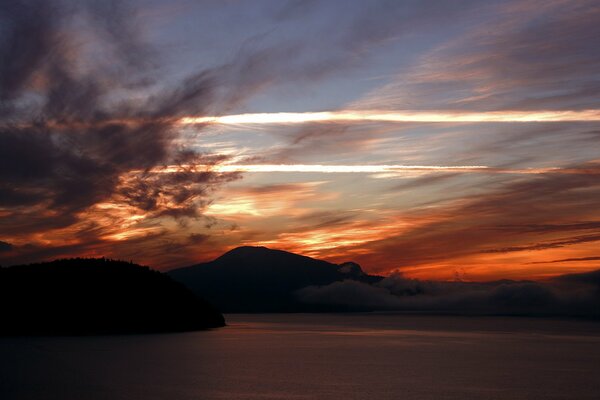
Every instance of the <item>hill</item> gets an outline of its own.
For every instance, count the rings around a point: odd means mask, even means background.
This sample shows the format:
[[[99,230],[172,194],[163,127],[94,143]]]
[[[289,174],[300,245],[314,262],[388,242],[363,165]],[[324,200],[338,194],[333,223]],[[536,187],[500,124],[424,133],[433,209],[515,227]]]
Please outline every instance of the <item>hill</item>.
[[[3,306],[0,334],[6,335],[69,334],[94,334],[184,331],[224,326],[223,316],[210,304],[164,274],[135,264],[103,259],[67,259],[44,263],[0,268],[0,301]]]
[[[318,311],[344,311],[340,307],[313,305],[298,301],[294,292],[305,287],[315,285],[321,286],[349,279],[367,283],[375,283],[383,278],[365,274],[356,263],[346,263],[339,265],[288,252],[260,247],[237,247],[210,262],[173,270],[168,273],[172,278],[184,284],[195,293],[200,293],[224,312],[285,312]]]

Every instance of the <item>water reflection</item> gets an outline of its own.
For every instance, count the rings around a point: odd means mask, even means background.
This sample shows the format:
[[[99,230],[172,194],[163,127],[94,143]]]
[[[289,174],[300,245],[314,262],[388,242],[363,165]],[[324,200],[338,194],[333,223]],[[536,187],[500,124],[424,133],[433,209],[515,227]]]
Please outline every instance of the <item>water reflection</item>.
[[[0,338],[0,394],[2,399],[350,399],[453,399],[531,399],[564,398],[595,399],[600,388],[596,378],[600,361],[600,324],[594,322],[516,318],[482,318],[385,315],[228,315],[228,327],[212,331],[175,334],[65,338]]]

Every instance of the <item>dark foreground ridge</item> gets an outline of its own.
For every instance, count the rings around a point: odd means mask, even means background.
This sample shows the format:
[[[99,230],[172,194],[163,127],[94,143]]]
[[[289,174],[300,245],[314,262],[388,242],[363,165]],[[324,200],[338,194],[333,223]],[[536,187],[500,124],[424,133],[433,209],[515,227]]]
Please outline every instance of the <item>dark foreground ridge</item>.
[[[236,248],[209,262],[167,272],[172,278],[184,284],[197,294],[201,294],[225,313],[248,312],[305,312],[348,311],[346,305],[310,304],[299,299],[296,292],[300,289],[310,286],[322,286],[346,280],[351,280],[369,284],[377,282],[384,278],[365,274],[357,263],[345,263],[338,265],[289,252],[261,247],[244,246]]]
[[[223,316],[210,304],[164,274],[132,263],[102,259],[83,259],[79,258],[5,268],[0,268],[0,301],[3,306],[0,328],[1,335],[74,335],[184,331],[204,329],[224,326]]]

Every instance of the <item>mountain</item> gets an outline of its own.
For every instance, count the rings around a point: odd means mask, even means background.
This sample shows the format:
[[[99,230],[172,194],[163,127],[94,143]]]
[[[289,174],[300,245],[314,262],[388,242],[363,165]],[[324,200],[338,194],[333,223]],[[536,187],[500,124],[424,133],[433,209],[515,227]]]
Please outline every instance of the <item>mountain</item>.
[[[103,259],[67,259],[44,263],[0,268],[0,302],[3,306],[0,335],[27,335],[136,333],[196,330],[224,326],[223,316],[210,304],[164,274],[135,264]]]
[[[346,263],[339,265],[288,252],[260,247],[246,247],[235,248],[210,262],[173,270],[167,273],[175,280],[184,284],[195,293],[200,293],[222,311],[227,313],[240,312],[290,312],[313,311],[344,311],[337,308],[329,307],[325,309],[321,306],[300,303],[295,296],[295,291],[308,286],[323,286],[338,281],[350,279],[368,283],[375,283],[383,278],[365,274],[357,263]]]

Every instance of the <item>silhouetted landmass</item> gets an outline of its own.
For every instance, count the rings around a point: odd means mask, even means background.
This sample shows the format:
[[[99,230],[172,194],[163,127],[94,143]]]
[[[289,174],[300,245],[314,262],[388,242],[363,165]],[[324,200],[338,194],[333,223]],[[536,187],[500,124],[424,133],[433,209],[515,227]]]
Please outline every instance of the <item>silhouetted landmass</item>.
[[[2,307],[0,335],[30,335],[136,333],[196,330],[224,326],[223,316],[210,304],[164,274],[132,263],[102,259],[83,259],[79,258],[5,268],[0,268],[0,299]]]
[[[541,282],[502,280],[490,282],[435,281],[411,279],[395,273],[388,277],[372,276],[364,273],[358,263],[348,262],[339,265],[287,252],[260,247],[239,247],[210,262],[170,271],[169,275],[195,292],[203,295],[224,312],[339,312],[390,311],[408,313],[464,315],[497,315],[592,318],[600,320],[600,271],[565,275]]]
[[[196,293],[201,294],[223,312],[288,312],[347,311],[346,305],[328,305],[310,304],[299,300],[295,292],[302,288],[315,285],[322,286],[349,279],[367,283],[377,283],[382,277],[366,275],[357,263],[346,263],[339,265],[279,250],[274,250],[263,247],[238,247],[210,262],[167,272],[172,278],[184,284]]]

